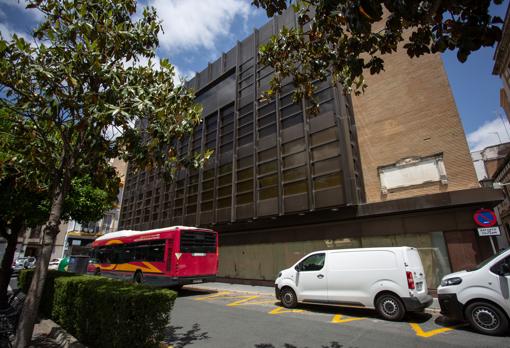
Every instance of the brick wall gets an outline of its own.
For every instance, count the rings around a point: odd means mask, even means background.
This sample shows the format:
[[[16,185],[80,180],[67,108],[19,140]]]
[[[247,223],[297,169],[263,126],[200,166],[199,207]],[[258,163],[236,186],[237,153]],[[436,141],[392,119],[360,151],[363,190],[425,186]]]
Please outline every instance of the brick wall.
[[[399,52],[385,57],[385,71],[378,75],[366,76],[368,87],[364,94],[353,98],[354,111],[359,142],[367,202],[372,202],[477,187],[478,183],[459,116],[442,62],[439,55],[427,55],[418,59],[410,59],[404,49]],[[444,185],[438,182],[397,189],[382,195],[378,173],[378,167],[392,164],[404,158],[416,156],[428,156],[442,152],[449,184]]]

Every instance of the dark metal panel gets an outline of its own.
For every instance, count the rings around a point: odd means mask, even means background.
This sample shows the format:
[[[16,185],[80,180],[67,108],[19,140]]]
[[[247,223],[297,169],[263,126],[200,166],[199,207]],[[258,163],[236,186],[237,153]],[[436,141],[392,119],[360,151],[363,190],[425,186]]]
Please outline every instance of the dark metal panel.
[[[282,145],[280,130],[280,121],[281,117],[280,108],[279,97],[279,93],[276,93],[275,100],[276,126],[276,132],[277,162],[277,168],[278,188],[277,203],[278,208],[277,211],[278,215],[283,215],[283,191],[282,168],[282,164],[281,143]],[[279,18],[278,16],[274,18],[273,25],[273,30],[275,34],[278,32]]]
[[[278,203],[279,199],[277,198],[271,198],[273,199],[269,199],[258,201],[258,210],[259,216],[261,216],[274,215],[278,210]]]
[[[236,201],[237,185],[236,187],[237,164],[238,122],[240,105],[239,107],[239,85],[240,67],[242,56],[241,48],[241,44],[238,40],[236,48],[236,80],[235,95],[234,106],[233,139],[232,162],[232,169],[231,207],[231,212],[230,221],[236,221]]]
[[[253,146],[254,148],[252,160],[253,164],[253,180],[252,184],[253,190],[253,216],[255,219],[258,215],[257,205],[256,203],[258,198],[257,196],[258,192],[257,181],[258,172],[257,163],[257,155],[259,150],[258,145],[258,138],[257,134],[258,118],[259,95],[261,92],[258,88],[259,79],[258,66],[258,55],[257,53],[260,41],[260,34],[258,30],[255,30],[254,34],[255,38],[253,44],[254,42],[254,50],[255,54],[253,68],[255,78],[254,79],[254,94],[255,96],[253,104],[253,119],[252,123],[253,127],[252,129],[253,135]]]
[[[296,125],[282,130],[281,135],[281,137],[282,143],[286,143],[296,139],[301,138],[305,136],[305,132],[303,126],[303,124],[298,124]]]
[[[346,101],[343,97],[343,88],[338,84],[335,88],[334,98],[335,96],[336,122],[341,140],[340,144],[342,149],[342,156],[340,157],[342,161],[342,166],[344,169],[344,192],[346,201],[351,204],[360,204],[357,192],[357,185],[354,173],[354,165],[352,152],[351,141],[349,130],[349,125],[346,118],[348,117],[345,105]]]
[[[295,212],[304,211],[308,210],[308,203],[309,199],[308,197],[308,193],[305,193],[301,194],[291,196],[285,197],[284,198],[284,209],[286,213],[289,212]]]
[[[217,195],[218,187],[218,177],[219,159],[218,152],[219,154],[220,142],[219,140],[220,138],[221,121],[220,112],[219,108],[216,113],[217,114],[216,133],[216,139],[215,158],[214,165],[215,169],[213,195],[213,222],[218,222],[216,213],[217,209],[217,203],[218,199]]]
[[[204,170],[199,171],[196,213],[187,215],[195,215],[195,225],[222,221],[229,222],[261,216],[290,213],[304,204],[308,210],[315,210],[314,202],[321,201],[319,206],[329,206],[332,201],[324,191],[315,198],[314,166],[320,168],[318,175],[337,173],[346,176],[344,182],[331,192],[336,192],[337,206],[362,201],[363,190],[354,120],[351,108],[344,108],[351,98],[341,95],[340,89],[333,90],[334,103],[327,102],[325,111],[313,118],[306,114],[306,104],[304,100],[300,102],[302,116],[289,100],[292,90],[289,86],[276,97],[274,103],[264,104],[259,102],[258,97],[270,77],[271,69],[259,66],[257,52],[259,44],[265,42],[282,24],[295,25],[295,17],[290,12],[270,22],[211,64],[185,85],[197,89],[197,102],[211,97],[204,105],[205,115],[215,114],[217,122],[214,158],[208,166],[214,167],[214,185],[211,212],[202,211]],[[139,198],[138,194],[148,190],[151,185],[136,179],[133,185],[126,189],[121,216],[121,226],[127,221],[133,226],[142,227],[143,221],[136,221],[139,200],[144,201],[144,197]],[[234,102],[233,144],[230,152],[220,154],[221,126],[220,109]],[[232,180],[230,209],[218,208],[219,166],[232,162]],[[253,203],[238,205],[238,200],[248,202],[248,198],[240,195],[250,186],[238,186],[237,170],[241,169],[237,160],[252,156],[253,177],[252,181]],[[336,125],[338,136],[333,145],[340,150],[340,156],[329,148],[320,149],[320,145],[312,146],[312,135]],[[163,224],[167,221],[182,221],[182,216],[174,216],[175,206],[175,183],[171,187],[173,196],[170,216],[164,217],[159,211],[152,224]],[[259,201],[258,188],[258,177],[264,171],[269,181],[266,198],[276,193],[278,198]],[[287,194],[304,190],[303,186],[288,186],[301,181],[306,182],[308,194],[305,205],[300,194],[284,197],[284,182]],[[304,142],[304,165],[297,162],[298,148],[289,143],[301,138]],[[183,206],[184,214],[190,200],[189,174],[185,176]],[[242,107],[252,104],[252,126],[246,118],[240,119]],[[205,126],[202,126],[200,149],[205,150]],[[165,203],[161,201],[151,203],[151,208],[161,210]],[[350,197],[337,191],[341,186],[350,190]],[[316,162],[312,156],[312,149],[316,153],[320,150],[320,162]],[[330,159],[337,155],[340,165],[332,165]],[[316,82],[321,86],[319,93],[329,89],[323,82]],[[283,155],[283,144],[292,150]],[[294,176],[288,174],[295,169],[300,172]],[[130,199],[129,205],[125,206],[126,196]],[[259,161],[259,154],[263,154],[264,161]],[[271,164],[273,155],[277,164]],[[133,174],[128,173],[126,183]],[[274,168],[276,177],[271,179]],[[143,220],[144,211],[138,218]],[[193,150],[190,142],[188,151]],[[249,113],[242,111],[242,117]],[[314,137],[322,139],[323,134]],[[151,211],[150,219],[155,216]],[[219,88],[225,88],[221,94]],[[351,158],[345,156],[350,152]],[[208,204],[204,209],[210,209]],[[250,144],[250,130],[252,135]],[[335,183],[339,180],[336,176]]]

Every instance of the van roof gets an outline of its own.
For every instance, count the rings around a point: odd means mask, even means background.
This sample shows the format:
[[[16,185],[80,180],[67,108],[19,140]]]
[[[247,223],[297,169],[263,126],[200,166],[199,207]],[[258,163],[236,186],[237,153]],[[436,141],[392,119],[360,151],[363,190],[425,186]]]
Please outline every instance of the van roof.
[[[405,246],[402,246],[398,247],[381,247],[361,248],[357,248],[337,249],[332,249],[320,250],[312,252],[308,254],[319,252],[330,253],[334,252],[357,251],[379,251],[383,250],[392,251],[396,251],[406,249],[417,249],[414,247]]]

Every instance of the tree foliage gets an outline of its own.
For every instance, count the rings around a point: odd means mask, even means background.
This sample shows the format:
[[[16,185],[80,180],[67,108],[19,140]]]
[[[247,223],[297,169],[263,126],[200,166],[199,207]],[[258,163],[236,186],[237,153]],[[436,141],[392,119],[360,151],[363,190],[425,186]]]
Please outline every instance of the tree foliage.
[[[0,309],[7,304],[7,289],[11,275],[11,266],[13,261],[18,238],[28,228],[35,228],[43,224],[48,220],[50,208],[48,182],[39,177],[28,176],[24,173],[30,165],[22,154],[24,149],[29,146],[32,138],[20,131],[25,129],[33,121],[11,113],[5,109],[0,109],[0,200],[2,204],[0,211],[0,234],[7,242],[6,252],[2,255],[0,274]],[[119,179],[114,172],[106,178],[99,180],[88,175],[72,179],[70,194],[64,203],[63,219],[73,218],[82,222],[95,221],[101,218],[106,211],[110,210],[117,201],[117,197],[119,186]],[[37,179],[31,182],[30,178]]]
[[[153,62],[161,25],[154,8],[145,8],[142,13],[135,16],[137,5],[135,0],[30,0],[27,7],[41,12],[45,18],[33,33],[33,43],[13,35],[11,42],[0,38],[0,106],[6,108],[21,121],[16,124],[25,142],[18,150],[24,180],[29,183],[43,183],[48,186],[49,216],[44,229],[44,242],[36,273],[24,308],[16,345],[20,347],[28,344],[40,299],[53,243],[74,185],[81,180],[91,180],[91,187],[99,187],[113,175],[109,159],[120,158],[129,162],[133,168],[161,171],[168,179],[183,165],[200,166],[211,154],[199,155],[195,154],[190,158],[178,159],[172,143],[190,133],[201,120],[201,107],[194,103],[194,94],[183,86],[174,85],[174,68],[166,59],[160,60],[160,68],[156,69]],[[81,189],[80,194],[96,194],[95,190]],[[140,65],[146,59],[148,65]]]
[[[296,28],[284,28],[260,49],[261,63],[275,68],[275,74],[268,95],[270,96],[280,88],[281,80],[291,75],[297,88],[296,97],[312,99],[313,95],[312,80],[323,79],[330,75],[345,88],[358,94],[366,87],[364,73],[376,74],[384,70],[384,55],[394,53],[401,43],[410,57],[418,57],[425,54],[457,50],[457,57],[460,62],[465,62],[470,54],[482,47],[494,45],[501,37],[501,18],[489,14],[490,3],[501,4],[503,0],[413,0],[409,1],[393,0],[299,0],[289,2],[284,0],[252,0],[253,4],[266,10],[269,17],[282,13],[290,3],[297,14],[298,24]]]

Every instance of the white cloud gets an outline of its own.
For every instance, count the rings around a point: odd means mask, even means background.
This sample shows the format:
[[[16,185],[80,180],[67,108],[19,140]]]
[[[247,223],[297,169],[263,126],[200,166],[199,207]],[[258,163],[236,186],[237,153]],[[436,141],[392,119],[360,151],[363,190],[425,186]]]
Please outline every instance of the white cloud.
[[[510,124],[507,119],[503,115],[503,119],[498,117],[486,122],[476,130],[468,134],[467,137],[468,143],[471,151],[477,151],[482,150],[487,147],[493,145],[499,144],[501,142],[510,142]]]
[[[170,51],[175,52],[200,48],[214,50],[217,41],[230,35],[230,31],[234,20],[237,16],[241,16],[245,23],[251,10],[251,6],[249,0],[150,0],[147,5],[154,6],[157,10],[158,15],[163,21],[163,26],[164,32],[160,36],[160,43],[163,48]]]
[[[0,32],[5,40],[9,41],[11,40],[13,35],[15,34],[19,37],[20,37],[24,38],[27,42],[31,43],[33,42],[33,38],[28,35],[27,33],[21,32],[15,30],[9,25],[4,23],[0,23]]]
[[[190,80],[195,74],[195,72],[190,70],[183,70],[174,65],[175,70],[174,83],[177,85],[179,85],[184,81]]]

